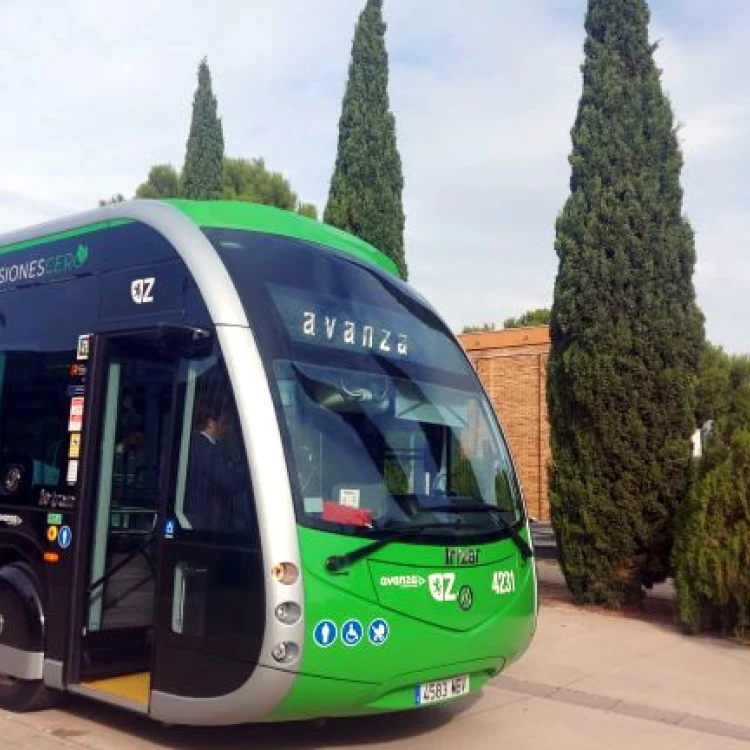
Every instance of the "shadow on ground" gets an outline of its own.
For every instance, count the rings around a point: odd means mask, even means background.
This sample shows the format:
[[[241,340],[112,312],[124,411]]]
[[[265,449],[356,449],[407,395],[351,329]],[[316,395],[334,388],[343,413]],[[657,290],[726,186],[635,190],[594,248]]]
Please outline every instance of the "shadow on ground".
[[[113,731],[129,735],[128,747],[138,747],[137,740],[158,747],[186,750],[205,750],[217,748],[262,748],[270,750],[365,746],[381,743],[394,742],[436,732],[472,706],[478,699],[475,695],[450,704],[412,711],[374,716],[226,727],[196,727],[166,726],[152,720],[111,707],[69,695],[59,707],[70,715],[101,726],[109,733]],[[80,735],[92,733],[57,728],[50,733],[63,739],[74,740]]]
[[[580,610],[611,616],[629,618],[646,621],[658,627],[674,632],[682,632],[677,619],[674,587],[671,580],[659,585],[648,591],[642,602],[615,608],[591,605],[576,605],[567,587],[558,563],[553,560],[539,560],[537,566],[539,593],[541,606],[571,605]]]

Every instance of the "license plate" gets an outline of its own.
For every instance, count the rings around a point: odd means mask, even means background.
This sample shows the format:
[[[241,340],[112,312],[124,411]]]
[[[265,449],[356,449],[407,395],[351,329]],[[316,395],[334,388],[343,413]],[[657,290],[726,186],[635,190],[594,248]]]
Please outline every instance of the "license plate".
[[[447,679],[420,684],[415,687],[415,699],[416,705],[420,705],[439,702],[460,696],[469,692],[469,676],[465,675]]]

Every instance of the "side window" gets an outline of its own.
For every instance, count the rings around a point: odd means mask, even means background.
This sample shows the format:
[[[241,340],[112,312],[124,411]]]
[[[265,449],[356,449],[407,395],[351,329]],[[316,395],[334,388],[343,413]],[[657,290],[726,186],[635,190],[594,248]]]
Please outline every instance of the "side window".
[[[255,530],[255,512],[252,489],[237,411],[226,371],[220,359],[207,362],[188,360],[183,364],[183,377],[185,389],[183,429],[179,457],[175,513],[182,528],[200,532],[228,534],[244,534]]]
[[[70,383],[70,363],[76,361],[74,352],[41,353],[37,352],[0,352],[0,504],[36,504],[40,488],[65,488],[69,446],[68,422],[71,400],[68,390]]]

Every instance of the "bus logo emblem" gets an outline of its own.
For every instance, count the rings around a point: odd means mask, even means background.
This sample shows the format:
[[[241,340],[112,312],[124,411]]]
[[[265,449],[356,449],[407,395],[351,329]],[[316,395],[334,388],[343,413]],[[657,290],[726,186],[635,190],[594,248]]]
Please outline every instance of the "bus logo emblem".
[[[153,288],[155,284],[155,278],[150,278],[136,279],[131,282],[131,296],[134,302],[139,305],[152,303],[154,301],[153,296]]]
[[[461,610],[467,611],[473,606],[473,592],[470,586],[464,585],[459,589],[458,598],[458,603]]]

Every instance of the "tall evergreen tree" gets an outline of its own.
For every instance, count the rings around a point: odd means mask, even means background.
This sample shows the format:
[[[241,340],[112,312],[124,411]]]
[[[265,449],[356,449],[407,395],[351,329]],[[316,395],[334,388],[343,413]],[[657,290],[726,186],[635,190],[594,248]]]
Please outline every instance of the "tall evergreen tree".
[[[716,628],[731,632],[746,640],[750,637],[750,357],[729,357],[718,347],[710,347],[705,353],[700,379],[699,404],[704,415],[710,418],[710,428],[704,432],[703,454],[696,467],[696,478],[688,500],[681,508],[678,520],[674,556],[677,609],[680,621],[692,632]]]
[[[187,144],[185,161],[181,177],[181,193],[184,198],[202,200],[219,198],[222,191],[224,141],[221,121],[217,114],[217,101],[212,92],[210,72],[205,57],[200,64],[198,74],[198,85],[194,98],[190,131]]]
[[[681,156],[669,100],[664,96],[648,36],[649,11],[645,0],[589,0],[585,24],[586,33],[583,90],[572,134],[571,194],[556,224],[556,247],[559,263],[551,321],[552,346],[548,388],[552,437],[551,510],[563,572],[576,601],[615,604],[642,596],[643,588],[668,576],[675,511],[686,495],[694,426],[695,380],[704,334],[692,281],[695,259],[693,231],[682,214]]]
[[[359,18],[354,36],[347,88],[344,96],[339,128],[338,152],[323,221],[352,233],[369,242],[388,255],[397,265],[403,277],[408,276],[404,248],[403,178],[401,161],[397,146],[395,119],[389,108],[388,87],[388,60],[385,42],[386,25],[382,13],[383,0],[368,0]]]

